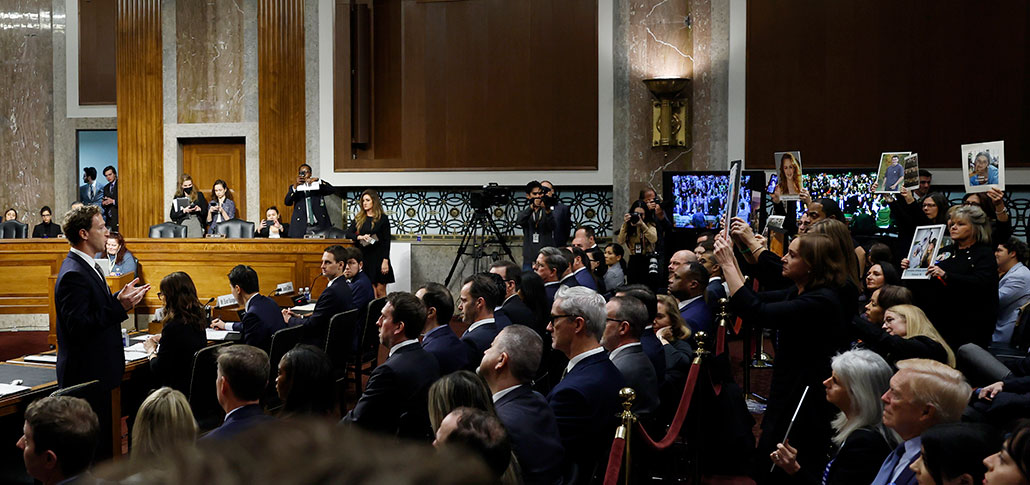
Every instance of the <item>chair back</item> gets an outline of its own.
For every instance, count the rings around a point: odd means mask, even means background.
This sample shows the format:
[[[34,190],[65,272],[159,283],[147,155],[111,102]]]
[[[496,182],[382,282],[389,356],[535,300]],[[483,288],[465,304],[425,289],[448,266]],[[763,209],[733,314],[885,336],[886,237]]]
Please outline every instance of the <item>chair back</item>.
[[[217,224],[213,232],[217,234],[222,234],[231,239],[240,238],[254,238],[254,223],[235,218]]]
[[[270,361],[270,381],[274,384],[274,380],[277,375],[279,362],[285,354],[299,343],[304,333],[304,326],[300,325],[281,329],[275,332],[272,336],[269,355]]]
[[[94,397],[99,385],[99,381],[97,380],[90,381],[59,389],[51,393],[50,397],[64,396],[81,398],[89,401]]]
[[[14,220],[7,221],[0,225],[0,238],[5,239],[20,239],[28,237],[28,224]]]
[[[360,341],[358,356],[360,359],[359,363],[371,362],[373,366],[377,365],[379,343],[378,330],[376,323],[386,303],[386,297],[380,297],[369,302],[365,316],[365,320]]]
[[[332,226],[323,230],[315,232],[315,234],[322,235],[327,239],[345,239],[346,231],[336,227],[332,227]]]
[[[233,343],[227,342],[202,348],[194,354],[187,398],[195,418],[202,429],[214,429],[220,422],[224,412],[217,400],[216,390],[214,384],[217,377],[217,356],[218,350]]]
[[[358,323],[357,319],[359,311],[358,309],[352,309],[334,315],[330,320],[325,343],[325,350],[333,364],[334,369],[344,369],[347,361],[347,357],[353,353],[353,344],[355,340]]]
[[[170,222],[166,222],[149,227],[149,238],[185,238],[187,235],[187,230],[186,226],[181,225]]]

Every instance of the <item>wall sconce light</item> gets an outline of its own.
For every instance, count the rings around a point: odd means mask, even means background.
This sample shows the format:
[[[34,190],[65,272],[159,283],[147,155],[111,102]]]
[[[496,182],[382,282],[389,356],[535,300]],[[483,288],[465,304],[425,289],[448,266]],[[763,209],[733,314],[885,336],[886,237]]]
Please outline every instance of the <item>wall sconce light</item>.
[[[690,85],[690,79],[682,78],[660,78],[658,79],[646,79],[642,81],[655,98],[652,102],[652,117],[653,147],[662,147],[666,149],[672,146],[681,147],[687,147],[687,129],[688,125],[687,112],[687,102],[684,95],[684,90]]]

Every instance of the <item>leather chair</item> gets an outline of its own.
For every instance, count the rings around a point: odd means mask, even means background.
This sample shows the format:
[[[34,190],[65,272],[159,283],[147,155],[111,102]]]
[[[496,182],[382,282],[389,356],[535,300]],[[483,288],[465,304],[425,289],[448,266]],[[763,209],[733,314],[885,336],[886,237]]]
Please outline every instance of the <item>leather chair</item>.
[[[149,228],[149,238],[185,238],[187,235],[187,230],[186,226],[181,225],[170,222],[165,222],[165,223],[154,225]]]
[[[7,221],[0,225],[0,238],[5,239],[20,239],[28,237],[28,224],[13,220],[11,221]]]
[[[280,329],[272,335],[269,354],[270,372],[265,401],[267,409],[271,411],[276,409],[283,404],[278,397],[275,386],[275,380],[277,376],[279,362],[286,353],[300,343],[305,331],[304,326],[299,325]]]
[[[346,239],[346,231],[332,226],[328,228],[315,233],[323,236],[327,239]]]
[[[348,359],[345,375],[344,389],[352,382],[358,394],[363,392],[362,376],[370,376],[372,372],[378,365],[378,352],[379,346],[378,329],[376,323],[386,302],[385,296],[369,301],[365,315],[365,321],[361,322],[360,329],[361,333],[358,351]]]
[[[224,415],[224,411],[218,402],[214,385],[217,375],[217,354],[220,349],[233,343],[227,342],[202,348],[195,353],[193,359],[190,384],[187,397],[191,409],[202,432],[213,429],[220,424]]]
[[[99,387],[99,381],[97,380],[90,381],[59,389],[51,393],[51,397],[65,396],[81,398],[88,400],[93,397]]]
[[[246,221],[236,218],[234,218],[217,224],[213,232],[216,234],[222,234],[229,238],[253,238],[255,233],[253,222]]]

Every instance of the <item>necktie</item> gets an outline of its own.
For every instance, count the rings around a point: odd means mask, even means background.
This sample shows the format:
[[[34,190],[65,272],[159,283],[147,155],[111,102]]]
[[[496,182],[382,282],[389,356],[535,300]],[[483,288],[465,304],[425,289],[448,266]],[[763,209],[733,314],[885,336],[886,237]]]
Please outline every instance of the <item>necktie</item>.
[[[94,266],[96,271],[98,275],[101,279],[106,285],[106,280],[105,280],[103,275],[103,271],[101,267],[96,261]]]
[[[305,198],[307,217],[307,221],[308,225],[316,225],[317,223],[313,213],[310,194],[310,190]]]
[[[89,197],[91,201],[94,199],[95,195],[95,190],[94,186],[90,185]]]
[[[889,455],[881,467],[876,477],[872,483],[874,485],[886,485],[891,483],[895,469],[899,464],[901,458],[905,452],[904,443],[902,443]]]

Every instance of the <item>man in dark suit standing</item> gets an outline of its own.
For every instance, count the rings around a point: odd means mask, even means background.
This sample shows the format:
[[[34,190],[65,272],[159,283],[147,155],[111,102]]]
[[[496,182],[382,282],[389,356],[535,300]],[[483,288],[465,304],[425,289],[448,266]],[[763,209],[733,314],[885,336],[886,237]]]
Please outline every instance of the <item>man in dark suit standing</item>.
[[[244,305],[244,314],[240,322],[228,324],[217,318],[211,321],[211,328],[222,330],[226,329],[241,332],[242,343],[256,347],[268,352],[270,348],[272,334],[287,326],[282,318],[278,304],[273,300],[260,294],[258,275],[254,269],[245,265],[238,265],[232,269],[228,275],[230,290],[237,302]]]
[[[563,446],[566,451],[566,464],[575,464],[581,477],[591,477],[595,467],[605,455],[610,445],[619,409],[618,392],[626,384],[623,376],[607,356],[599,341],[605,326],[605,301],[598,293],[583,287],[560,288],[555,298],[548,327],[553,336],[553,347],[570,358],[563,378],[546,397],[556,417]]]
[[[325,204],[324,197],[333,194],[335,190],[329,183],[312,176],[312,168],[307,164],[302,164],[298,170],[298,177],[295,184],[290,187],[283,203],[287,206],[295,206],[289,228],[289,238],[303,238],[305,234],[312,233],[329,228],[331,224]]]
[[[288,309],[282,309],[282,317],[288,326],[307,325],[312,325],[316,328],[328,328],[329,320],[337,314],[355,308],[351,290],[344,280],[338,278],[343,275],[343,270],[348,252],[343,246],[333,245],[326,248],[323,254],[321,265],[322,274],[326,276],[329,281],[328,285],[319,297],[313,310],[309,316],[303,317]]]
[[[576,281],[579,286],[584,286],[594,290],[598,291],[597,281],[595,280],[589,267],[590,260],[585,251],[577,247],[572,247],[571,250],[572,257],[571,262],[571,275]]]
[[[85,167],[83,170],[83,179],[84,184],[79,187],[79,201],[86,205],[93,205],[100,206],[102,201],[103,195],[102,189],[97,182],[97,173],[95,167]]]
[[[454,312],[454,300],[449,290],[444,286],[438,283],[428,283],[417,291],[416,295],[423,303],[427,312],[422,343],[422,347],[437,359],[441,376],[449,374],[456,371],[470,368],[468,346],[462,342],[451,328],[449,324]]]
[[[467,328],[461,339],[469,348],[469,365],[474,367],[482,359],[482,355],[496,336],[499,330],[494,317],[494,309],[501,301],[500,288],[495,279],[496,275],[492,275],[488,273],[478,273],[467,277],[464,281],[459,297],[459,311]]]
[[[553,236],[555,246],[562,247],[566,246],[568,242],[572,226],[571,213],[568,207],[561,202],[553,185],[550,181],[545,180],[540,182],[541,187],[545,190],[543,195],[553,197],[553,204],[547,204],[551,211],[555,220]],[[545,203],[552,201],[545,201]]]
[[[439,377],[439,368],[436,359],[419,345],[418,337],[422,331],[426,317],[426,310],[420,300],[409,293],[395,292],[387,295],[387,301],[377,322],[381,344],[389,349],[389,357],[372,372],[365,389],[355,407],[340,422],[354,424],[364,429],[416,440],[430,441],[432,436],[428,415],[428,389]]]
[[[658,380],[653,366],[641,347],[640,336],[644,331],[644,327],[647,320],[647,311],[643,303],[635,298],[627,296],[615,296],[606,305],[607,320],[601,342],[602,346],[609,352],[609,357],[624,377],[627,385],[636,391],[636,398],[633,404],[633,410],[644,418],[651,417],[659,408],[659,389]]]
[[[566,271],[568,267],[568,262],[557,248],[551,247],[544,247],[539,252],[535,260],[534,269],[544,282],[545,292],[548,299],[548,306],[553,303],[554,297],[560,286],[559,281]]]
[[[207,440],[221,440],[230,438],[243,431],[272,420],[272,417],[265,415],[259,400],[266,389],[270,370],[269,357],[262,349],[248,345],[233,345],[219,349],[217,361],[216,393],[218,402],[226,414],[222,425],[201,438]]]
[[[693,333],[700,331],[711,332],[713,324],[713,316],[703,296],[709,282],[709,276],[707,271],[700,263],[692,262],[678,266],[669,278],[668,291],[680,301],[680,313]]]
[[[529,270],[534,259],[541,248],[554,245],[554,229],[555,219],[550,208],[545,206],[542,199],[544,192],[539,182],[534,181],[527,184],[526,192],[529,205],[518,214],[517,223],[522,227],[524,240],[523,245],[523,270]]]
[[[106,391],[120,386],[124,371],[124,359],[120,324],[128,317],[126,312],[140,302],[151,285],[136,286],[138,278],[129,283],[115,295],[111,294],[101,269],[91,256],[104,250],[108,233],[98,206],[86,205],[67,213],[63,229],[72,248],[62,264],[55,286],[55,305],[57,324],[58,354],[56,368],[59,387],[63,388],[96,379],[100,381],[100,388]]]
[[[511,321],[515,324],[525,325],[532,328],[536,327],[535,318],[532,311],[521,299],[518,293],[521,287],[522,270],[519,266],[509,260],[501,260],[493,263],[489,271],[501,277],[505,285],[504,299],[500,307]],[[544,333],[545,329],[539,328],[538,333]]]
[[[528,484],[552,484],[558,482],[562,473],[563,449],[555,416],[544,397],[531,387],[541,359],[543,349],[542,341],[535,331],[525,325],[513,324],[500,332],[484,355],[477,372],[485,379],[492,393],[497,415],[509,431],[515,453],[522,468],[524,481]]]
[[[118,210],[117,199],[118,201],[117,173],[114,167],[109,165],[104,169],[103,173],[108,182],[102,189],[102,198],[101,203],[103,210],[103,216],[106,222],[107,227],[112,231],[118,232]]]
[[[698,258],[698,263],[702,264],[709,273],[709,281],[704,294],[704,299],[713,315],[718,314],[720,310],[719,299],[727,298],[727,286],[724,280],[721,267],[715,259],[714,254],[714,240],[710,239],[700,243],[694,251]]]

